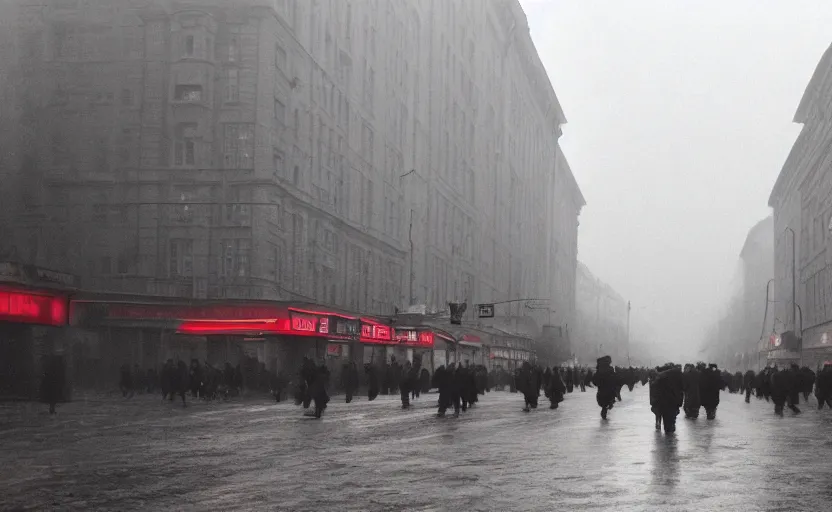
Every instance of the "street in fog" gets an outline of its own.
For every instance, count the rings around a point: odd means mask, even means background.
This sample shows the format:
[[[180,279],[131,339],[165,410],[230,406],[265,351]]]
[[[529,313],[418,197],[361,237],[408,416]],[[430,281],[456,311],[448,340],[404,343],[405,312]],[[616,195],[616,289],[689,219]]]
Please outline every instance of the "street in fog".
[[[50,417],[40,405],[4,404],[2,408],[2,464],[8,468],[0,481],[0,509],[237,510],[679,510],[825,510],[832,496],[829,485],[832,413],[817,410],[813,396],[801,415],[776,418],[770,405],[757,399],[746,405],[740,396],[723,393],[716,421],[679,419],[676,437],[655,432],[646,388],[638,387],[613,409],[607,422],[601,421],[593,392],[569,394],[558,410],[540,409],[524,415],[521,395],[493,391],[460,418],[435,419],[435,394],[423,396],[411,410],[402,411],[393,396],[347,404],[335,396],[321,422],[303,418],[299,406],[261,402],[215,404],[197,403],[185,409],[143,395],[127,402],[113,397],[74,402],[60,407],[58,415]]]

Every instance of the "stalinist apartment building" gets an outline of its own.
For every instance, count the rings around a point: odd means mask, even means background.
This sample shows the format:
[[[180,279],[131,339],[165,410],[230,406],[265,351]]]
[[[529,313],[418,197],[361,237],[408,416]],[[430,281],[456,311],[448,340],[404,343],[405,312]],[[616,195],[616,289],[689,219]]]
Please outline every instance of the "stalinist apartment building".
[[[2,170],[16,186],[0,246],[3,257],[72,274],[83,289],[116,293],[203,298],[306,300],[373,314],[386,314],[415,303],[440,311],[451,300],[487,302],[529,297],[550,299],[550,311],[535,311],[542,322],[567,323],[573,319],[578,216],[584,200],[557,142],[566,119],[530,38],[526,18],[516,0],[15,0],[15,56],[2,59],[16,83],[11,105],[21,128],[9,138],[17,159]]]

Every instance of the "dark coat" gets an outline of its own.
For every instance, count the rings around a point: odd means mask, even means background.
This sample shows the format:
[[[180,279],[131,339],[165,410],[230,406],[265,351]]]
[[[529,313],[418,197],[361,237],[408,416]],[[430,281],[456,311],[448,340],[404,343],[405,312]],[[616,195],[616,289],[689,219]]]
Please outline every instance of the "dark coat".
[[[665,412],[679,409],[683,403],[683,375],[680,369],[674,366],[659,373],[651,383],[650,387],[651,401],[651,405],[655,412]]]
[[[719,393],[724,386],[721,373],[716,369],[708,367],[703,370],[700,379],[700,393],[701,405],[708,409],[716,408],[720,402]]]
[[[684,403],[684,407],[687,409],[698,409],[701,405],[701,392],[700,387],[701,373],[695,368],[691,368],[684,372],[682,376],[683,381]]]
[[[596,369],[592,382],[597,387],[596,399],[599,406],[603,407],[608,406],[614,402],[618,388],[616,375],[611,366],[602,366]]]

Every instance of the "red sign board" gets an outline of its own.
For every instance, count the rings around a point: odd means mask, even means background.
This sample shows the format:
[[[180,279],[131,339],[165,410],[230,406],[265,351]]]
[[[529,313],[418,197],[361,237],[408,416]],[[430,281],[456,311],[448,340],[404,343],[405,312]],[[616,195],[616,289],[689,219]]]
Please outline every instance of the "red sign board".
[[[398,344],[410,347],[427,348],[432,348],[434,344],[434,333],[430,331],[410,329],[396,329],[396,341]]]
[[[63,297],[46,295],[20,291],[6,291],[0,290],[0,321],[14,322],[32,324],[57,326],[66,324],[68,319],[67,310],[67,299]]]
[[[378,343],[387,344],[392,343],[392,330],[390,326],[371,323],[365,323],[363,322],[361,326],[361,341],[364,343]]]
[[[296,331],[307,332],[316,332],[317,318],[310,316],[298,314],[291,314],[291,322],[292,330]]]

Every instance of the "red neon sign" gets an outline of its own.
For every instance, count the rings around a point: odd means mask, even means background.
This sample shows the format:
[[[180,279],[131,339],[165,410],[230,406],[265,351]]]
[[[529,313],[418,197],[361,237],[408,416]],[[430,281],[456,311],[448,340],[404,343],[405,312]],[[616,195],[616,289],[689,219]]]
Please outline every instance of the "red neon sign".
[[[33,324],[50,325],[57,326],[66,324],[68,319],[66,298],[21,292],[0,291],[0,321],[6,321]]]
[[[365,343],[392,343],[392,331],[390,326],[372,323],[362,323],[361,328],[361,341]]]
[[[329,319],[325,317],[319,319],[319,332],[323,334],[328,334],[329,332]]]
[[[291,319],[292,331],[311,332],[316,332],[316,327],[317,319],[313,317],[308,316],[296,315],[292,315]]]

